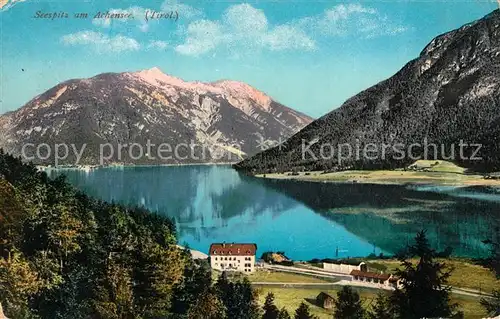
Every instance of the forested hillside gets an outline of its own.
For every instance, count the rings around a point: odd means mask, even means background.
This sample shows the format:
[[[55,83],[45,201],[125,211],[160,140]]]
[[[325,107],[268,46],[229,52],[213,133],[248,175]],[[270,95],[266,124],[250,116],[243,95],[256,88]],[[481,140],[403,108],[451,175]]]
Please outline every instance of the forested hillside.
[[[435,38],[425,47],[417,58],[409,62],[395,75],[352,97],[340,107],[315,121],[293,136],[282,145],[258,154],[237,164],[235,168],[253,173],[264,173],[294,171],[362,169],[380,169],[404,167],[412,163],[418,158],[451,160],[461,166],[480,171],[500,171],[499,129],[500,83],[500,11],[497,9],[485,17]],[[469,146],[460,147],[461,142]]]
[[[37,171],[33,165],[27,165],[0,150],[0,301],[6,316],[12,319],[41,318],[185,318],[210,318],[211,311],[215,314],[213,318],[224,318],[226,310],[212,284],[210,271],[204,262],[197,263],[192,260],[189,253],[177,248],[174,224],[169,220],[141,209],[128,208],[95,200],[75,190],[61,178],[50,180],[45,173]],[[224,295],[228,289],[251,289],[248,283],[241,283],[225,289]],[[247,303],[251,307],[251,300],[245,299],[243,303]]]

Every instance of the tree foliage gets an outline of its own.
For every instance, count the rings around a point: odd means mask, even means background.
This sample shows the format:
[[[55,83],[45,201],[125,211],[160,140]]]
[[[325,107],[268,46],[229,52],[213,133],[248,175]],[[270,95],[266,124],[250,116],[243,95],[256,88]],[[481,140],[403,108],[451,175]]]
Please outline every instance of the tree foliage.
[[[317,319],[317,317],[312,315],[310,312],[310,308],[309,307],[306,303],[302,302],[296,310],[295,313],[294,319]]]
[[[223,272],[220,276],[215,286],[219,297],[226,308],[227,317],[233,319],[255,319],[260,318],[261,315],[259,307],[257,303],[257,296],[256,291],[253,290],[250,283],[246,277],[241,280],[234,281],[230,281],[227,276],[227,273]]]
[[[274,295],[273,293],[269,293],[266,297],[265,302],[263,307],[264,313],[262,317],[262,319],[277,319],[279,315],[279,310],[276,306],[274,302]]]
[[[359,294],[355,291],[349,286],[343,286],[341,290],[337,293],[337,297],[334,302],[335,304],[335,308],[334,319],[363,319],[365,312],[362,306]]]
[[[283,308],[279,311],[278,315],[278,319],[291,319],[290,315],[286,309],[284,308]]]
[[[425,231],[421,231],[416,235],[414,244],[407,247],[408,255],[400,257],[402,269],[399,269],[395,274],[401,279],[402,288],[395,291],[392,297],[392,302],[396,308],[397,313],[403,318],[444,317],[448,317],[459,316],[460,314],[455,312],[457,305],[450,302],[450,287],[446,284],[452,270],[444,263],[435,260],[436,252],[430,246],[427,239]],[[418,262],[415,266],[407,257],[417,258]]]
[[[385,293],[379,293],[376,298],[374,303],[371,308],[367,313],[367,317],[370,319],[396,319],[397,317],[394,312],[394,308],[391,303],[390,296]]]
[[[500,279],[500,228],[497,227],[495,233],[497,237],[492,240],[485,240],[484,243],[490,247],[490,255],[482,261],[482,264],[493,271],[498,279]]]
[[[191,305],[195,304],[203,295],[206,291],[207,287],[211,287],[212,284],[211,279],[211,272],[207,263],[188,263],[184,269],[182,280],[175,285],[172,293],[173,295],[171,309],[176,318],[186,318]],[[189,252],[184,252],[185,254],[189,254]]]
[[[201,294],[199,299],[195,303],[189,310],[188,315],[188,319],[221,319],[226,318],[226,308],[217,295],[215,291],[212,289]]]
[[[23,164],[20,160],[0,151],[0,301],[7,318],[128,318],[194,318],[203,311],[217,318],[226,312],[222,302],[213,289],[209,272],[203,263],[195,263],[189,254],[177,247],[175,228],[171,220],[140,208],[129,208],[92,199],[74,189],[61,177],[51,179],[30,164]],[[254,294],[249,284],[238,288],[237,293],[246,296]]]
[[[24,258],[18,251],[11,251],[6,259],[0,259],[0,299],[7,310],[10,310],[13,318],[31,317],[32,315],[29,309],[29,299],[40,291],[42,284],[37,273],[29,261]]]

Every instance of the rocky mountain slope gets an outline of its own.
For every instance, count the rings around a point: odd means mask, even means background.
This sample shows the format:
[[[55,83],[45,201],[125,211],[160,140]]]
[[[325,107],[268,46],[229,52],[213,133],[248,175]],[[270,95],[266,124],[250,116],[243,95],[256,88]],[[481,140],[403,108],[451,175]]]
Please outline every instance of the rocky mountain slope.
[[[282,105],[263,93],[244,83],[233,81],[221,81],[212,83],[188,82],[165,74],[157,68],[137,72],[101,74],[89,79],[70,80],[60,84],[33,99],[20,109],[0,117],[0,146],[15,154],[20,154],[24,145],[27,159],[33,157],[36,163],[50,164],[54,162],[54,145],[63,143],[69,147],[68,157],[64,160],[59,160],[59,164],[74,164],[79,157],[75,153],[83,152],[79,164],[94,164],[105,163],[146,164],[228,162],[235,162],[249,155],[255,154],[263,148],[262,141],[268,146],[286,139],[311,122],[311,118]],[[52,154],[47,159],[47,146],[40,147],[38,156],[35,149],[44,142],[52,147]],[[60,158],[65,154],[65,147],[59,147]]]
[[[495,10],[484,18],[437,37],[422,51],[419,57],[411,61],[392,77],[358,94],[345,102],[342,106],[310,124],[281,146],[259,154],[238,164],[236,168],[252,172],[281,172],[293,170],[341,170],[349,168],[389,168],[406,166],[419,157],[430,159],[448,159],[455,153],[451,160],[463,166],[479,170],[500,170],[500,10]],[[462,157],[459,152],[461,139],[464,145]],[[383,144],[390,145],[382,152]],[[421,145],[414,146],[410,151],[410,146],[416,143]],[[472,144],[481,144],[480,149]],[[376,146],[368,146],[371,142]]]

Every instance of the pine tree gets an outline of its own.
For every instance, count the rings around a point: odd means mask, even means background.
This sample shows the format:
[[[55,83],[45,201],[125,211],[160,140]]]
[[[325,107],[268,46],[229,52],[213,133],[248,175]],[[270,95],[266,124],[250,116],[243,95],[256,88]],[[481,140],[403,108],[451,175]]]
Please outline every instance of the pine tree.
[[[375,303],[371,308],[371,309],[368,313],[368,319],[388,319],[395,318],[394,312],[391,303],[390,296],[385,293],[379,293],[376,298]]]
[[[131,273],[131,269],[125,265],[109,261],[106,273],[107,285],[108,291],[110,298],[107,302],[111,301],[116,307],[116,315],[120,318],[128,318],[134,315],[133,302],[133,297]]]
[[[215,292],[210,289],[205,292],[201,294],[197,301],[195,303],[189,310],[188,315],[188,319],[222,319],[226,318],[226,310],[223,304],[218,297]]]
[[[245,313],[244,318],[251,319],[256,319],[260,318],[261,314],[260,307],[258,303],[258,293],[253,289],[251,283],[246,276],[242,281],[239,282],[237,286],[240,289],[237,289],[236,293],[242,296],[241,304],[243,305],[243,313]]]
[[[215,286],[217,293],[227,310],[227,317],[233,319],[256,319],[260,317],[260,308],[257,303],[257,296],[250,283],[246,277],[242,280],[235,282],[230,282],[225,271],[219,278]]]
[[[0,300],[4,302],[5,312],[14,318],[27,318],[31,316],[28,301],[31,296],[39,293],[41,288],[43,288],[42,283],[32,265],[26,260],[22,254],[16,251],[11,251],[7,259],[0,258]]]
[[[264,313],[262,318],[265,319],[277,319],[279,315],[279,310],[274,303],[274,295],[273,293],[269,293],[266,297],[265,302],[263,307]]]
[[[344,286],[337,294],[337,298],[335,301],[335,308],[334,319],[362,319],[364,316],[364,310],[361,304],[361,301],[358,293],[349,286]]]
[[[283,308],[279,311],[278,315],[278,319],[291,319],[290,315],[286,309],[284,308]]]
[[[500,316],[500,290],[495,290],[494,289],[492,298],[482,298],[480,301],[481,305],[485,308],[488,313],[489,316],[493,317]]]
[[[425,231],[420,231],[415,238],[415,244],[408,247],[408,256],[399,257],[403,268],[395,273],[401,280],[402,288],[395,291],[392,298],[392,302],[395,306],[398,313],[399,317],[411,319],[415,318],[432,317],[451,317],[459,314],[454,312],[458,305],[450,303],[450,288],[446,284],[451,272],[445,263],[435,261],[436,253],[430,246],[427,239]],[[414,257],[418,258],[418,263],[415,265],[410,261],[405,258]]]
[[[295,314],[294,319],[317,319],[316,317],[311,314],[310,315],[310,310],[308,305],[303,302],[302,302],[298,308],[295,312]]]
[[[54,251],[56,252],[59,257],[60,268],[63,269],[64,260],[67,260],[70,253],[79,252],[81,248],[78,242],[78,237],[80,236],[82,228],[82,222],[76,218],[72,216],[71,210],[74,207],[69,207],[65,204],[59,204],[56,208],[55,213],[51,215],[48,224],[48,235]]]
[[[155,318],[165,316],[169,311],[171,304],[171,298],[175,286],[181,282],[184,270],[185,262],[182,258],[182,252],[174,246],[171,246],[166,249],[155,243],[148,243],[141,247],[142,251],[139,255],[141,260],[141,268],[138,272],[141,278],[141,283],[135,287],[140,293],[141,298],[137,302],[144,311],[143,316]]]
[[[199,297],[211,287],[211,273],[208,265],[201,263],[195,263],[191,261],[190,252],[187,256],[191,262],[186,265],[182,281],[174,287],[171,310],[176,318],[184,318],[186,315],[191,305],[195,304]]]
[[[500,279],[500,228],[497,227],[495,230],[496,238],[493,239],[495,240],[486,240],[482,242],[490,246],[490,256],[484,260],[484,264],[485,266],[493,271],[498,279]]]

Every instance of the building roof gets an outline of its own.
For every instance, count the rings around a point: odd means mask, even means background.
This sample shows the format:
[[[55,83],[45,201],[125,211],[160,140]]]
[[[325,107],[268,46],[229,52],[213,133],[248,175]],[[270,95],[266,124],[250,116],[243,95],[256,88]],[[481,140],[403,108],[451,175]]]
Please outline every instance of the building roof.
[[[228,256],[232,255],[237,256],[247,256],[256,254],[257,246],[256,244],[248,243],[213,243],[210,247],[209,255],[221,255]]]
[[[317,298],[321,296],[324,296],[332,299],[336,299],[327,293],[325,292],[320,292],[317,297]]]
[[[383,274],[371,272],[365,272],[357,270],[352,270],[350,274],[350,275],[355,276],[363,277],[368,278],[376,279],[387,280],[391,277],[390,276],[389,274]]]

